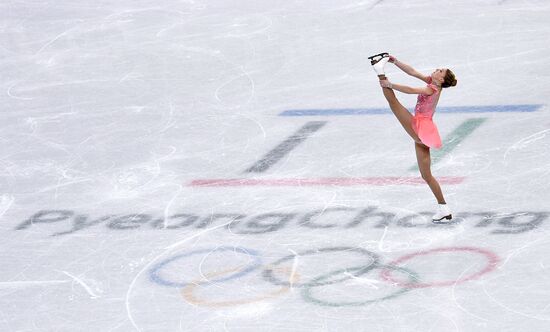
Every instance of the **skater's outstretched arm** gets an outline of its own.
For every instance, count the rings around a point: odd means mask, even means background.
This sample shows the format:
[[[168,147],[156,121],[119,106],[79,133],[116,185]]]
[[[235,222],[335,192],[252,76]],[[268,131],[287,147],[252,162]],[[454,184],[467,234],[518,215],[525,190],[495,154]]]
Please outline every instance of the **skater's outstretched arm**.
[[[384,88],[388,88],[399,91],[403,93],[410,94],[420,94],[431,95],[435,92],[432,88],[428,87],[410,87],[405,85],[395,84],[391,83],[390,81],[386,79],[387,80],[381,80],[380,82],[380,86]]]
[[[394,63],[396,66],[407,74],[411,76],[415,77],[427,83],[428,83],[429,80],[429,76],[427,76],[419,72],[415,69],[409,65],[402,62],[398,60],[394,56],[390,55],[390,57],[389,62]]]

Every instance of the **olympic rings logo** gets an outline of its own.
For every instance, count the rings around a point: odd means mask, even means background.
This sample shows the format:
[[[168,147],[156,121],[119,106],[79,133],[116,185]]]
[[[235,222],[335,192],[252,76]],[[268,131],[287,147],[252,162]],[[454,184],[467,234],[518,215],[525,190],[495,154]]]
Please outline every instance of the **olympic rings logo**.
[[[262,255],[254,249],[232,246],[222,246],[211,249],[202,249],[176,255],[154,265],[149,271],[150,280],[162,286],[179,288],[182,296],[188,303],[199,306],[216,307],[227,307],[254,303],[277,297],[287,293],[292,289],[300,289],[302,298],[307,302],[318,305],[331,307],[360,306],[391,299],[404,294],[412,290],[421,288],[453,286],[476,279],[494,270],[500,261],[499,257],[487,249],[472,247],[444,247],[421,251],[403,256],[384,265],[377,253],[359,247],[329,247],[312,250],[306,250],[288,255],[269,263],[264,263]],[[419,274],[403,266],[406,262],[442,253],[456,253],[478,256],[485,260],[484,266],[473,271],[466,271],[455,280],[423,281]],[[193,280],[171,280],[162,273],[168,266],[179,264],[193,256],[204,257],[213,253],[223,253],[230,252],[245,256],[251,260],[248,264],[229,268],[219,271],[207,273]],[[238,279],[256,273],[258,278],[276,287],[275,290],[253,297],[221,301],[204,299],[197,295],[197,288],[211,286]],[[336,269],[328,273],[304,280],[296,266],[286,266],[300,257],[333,254],[356,255],[361,259],[359,265]],[[322,287],[345,282],[351,280],[365,280],[374,284],[380,283],[395,289],[380,295],[358,294],[366,298],[357,300],[357,294],[351,299],[344,301],[327,300],[321,297],[327,291],[319,292]],[[364,278],[367,274],[376,275],[377,279]]]

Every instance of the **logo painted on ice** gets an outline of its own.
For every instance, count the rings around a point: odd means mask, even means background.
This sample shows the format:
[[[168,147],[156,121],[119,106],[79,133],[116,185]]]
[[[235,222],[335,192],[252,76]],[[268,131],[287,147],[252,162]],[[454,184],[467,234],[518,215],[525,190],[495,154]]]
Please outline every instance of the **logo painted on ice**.
[[[381,210],[375,206],[357,208],[345,207],[322,208],[318,210],[282,212],[268,212],[257,214],[248,214],[224,212],[200,214],[191,212],[178,213],[165,217],[144,213],[111,214],[95,217],[70,210],[40,210],[14,228],[19,231],[37,227],[42,228],[53,236],[61,236],[83,231],[94,226],[102,226],[109,230],[118,231],[154,230],[158,231],[194,229],[204,229],[226,224],[223,229],[239,234],[261,234],[277,232],[284,229],[295,228],[312,231],[318,230],[339,232],[359,227],[364,228],[383,229],[389,227],[425,229],[444,228],[460,226],[486,230],[491,234],[517,234],[530,231],[540,226],[550,215],[549,211],[522,211],[506,214],[487,211],[455,214],[454,222],[446,225],[436,225],[430,222],[431,212],[422,212],[415,214],[397,214],[393,212]]]

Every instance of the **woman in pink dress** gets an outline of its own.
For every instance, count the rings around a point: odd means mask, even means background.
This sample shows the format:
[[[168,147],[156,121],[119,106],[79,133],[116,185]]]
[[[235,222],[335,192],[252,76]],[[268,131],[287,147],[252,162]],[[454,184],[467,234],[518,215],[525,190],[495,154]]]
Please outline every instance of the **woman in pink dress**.
[[[449,69],[437,69],[429,76],[420,73],[410,66],[399,61],[387,53],[382,53],[369,58],[380,80],[380,85],[392,111],[406,131],[411,136],[415,142],[416,155],[419,168],[422,178],[426,181],[438,202],[437,212],[432,218],[432,222],[443,222],[452,220],[452,214],[444,198],[440,185],[431,173],[431,167],[430,148],[441,148],[442,144],[437,128],[432,120],[442,89],[457,85],[457,81],[453,72]],[[391,83],[385,75],[384,68],[386,62],[390,62],[409,75],[424,81],[427,85],[423,87],[412,87]],[[394,90],[409,94],[418,94],[414,117],[397,99]]]

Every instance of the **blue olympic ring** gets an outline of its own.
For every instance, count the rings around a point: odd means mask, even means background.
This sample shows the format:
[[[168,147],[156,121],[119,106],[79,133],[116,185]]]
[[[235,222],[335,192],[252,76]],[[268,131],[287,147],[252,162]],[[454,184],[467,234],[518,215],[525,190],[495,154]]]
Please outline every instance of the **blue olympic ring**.
[[[174,261],[187,257],[199,254],[210,253],[218,251],[226,251],[239,252],[250,255],[254,258],[253,262],[248,266],[237,272],[226,277],[206,281],[203,283],[213,283],[227,281],[241,277],[253,271],[262,264],[260,256],[258,252],[254,250],[241,247],[224,246],[213,249],[202,249],[179,255],[172,257],[157,264],[150,270],[150,280],[161,285],[181,288],[186,286],[189,282],[176,282],[165,279],[159,275],[160,270]]]

